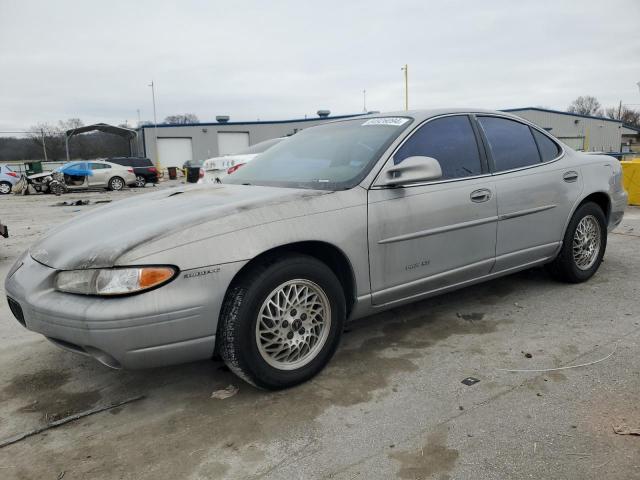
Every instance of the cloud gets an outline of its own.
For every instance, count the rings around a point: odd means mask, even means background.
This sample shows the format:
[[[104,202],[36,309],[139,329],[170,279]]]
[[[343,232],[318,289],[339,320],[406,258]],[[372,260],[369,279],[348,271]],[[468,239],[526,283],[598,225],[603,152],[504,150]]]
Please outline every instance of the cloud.
[[[277,119],[314,115],[318,108],[329,108],[335,115],[362,111],[362,90],[367,89],[367,108],[385,111],[403,108],[402,64],[409,63],[411,108],[462,105],[498,108],[538,105],[564,109],[577,95],[594,94],[603,104],[640,103],[636,82],[640,79],[640,37],[637,33],[640,3],[635,0],[562,2],[462,1],[264,1],[205,2],[121,1],[102,2],[70,1],[0,1],[0,128],[22,128],[40,122],[80,116],[85,122],[134,122],[139,108],[143,119],[152,119],[150,81],[156,82],[159,120],[170,114],[192,112],[207,121],[219,114],[230,114],[234,120]]]

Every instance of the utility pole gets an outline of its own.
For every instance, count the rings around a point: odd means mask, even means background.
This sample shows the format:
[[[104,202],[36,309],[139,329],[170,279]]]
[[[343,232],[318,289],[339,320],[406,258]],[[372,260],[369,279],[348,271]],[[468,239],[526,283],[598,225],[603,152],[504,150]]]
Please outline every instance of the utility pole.
[[[155,89],[153,79],[150,85],[152,93],[153,110],[154,124],[154,142],[156,157],[156,167],[159,174],[161,171],[161,165],[158,147],[157,125],[156,108],[155,93]]]
[[[363,112],[365,113],[367,112],[366,101],[366,89],[364,89],[363,92]]]
[[[621,120],[622,104],[622,100],[620,100],[618,114],[618,120]]]
[[[44,161],[47,162],[47,154],[46,150],[45,139],[44,131],[45,130],[41,129],[41,134],[43,146],[44,157]]]
[[[137,115],[138,123],[137,125],[139,128],[141,121],[140,109],[137,109]]]
[[[401,69],[404,73],[404,107],[405,111],[409,110],[408,103],[408,64],[405,64]]]

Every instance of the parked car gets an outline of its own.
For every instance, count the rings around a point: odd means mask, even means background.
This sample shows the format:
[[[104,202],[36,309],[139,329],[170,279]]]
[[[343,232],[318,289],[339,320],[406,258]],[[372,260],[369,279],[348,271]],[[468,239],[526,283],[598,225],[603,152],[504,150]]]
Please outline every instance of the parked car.
[[[585,155],[562,145],[544,130],[520,118],[495,111],[442,109],[371,115],[331,122],[303,130],[215,185],[182,186],[116,202],[76,218],[49,233],[20,258],[10,270],[4,285],[12,312],[24,326],[49,338],[56,345],[94,358],[110,367],[140,368],[206,359],[218,352],[233,372],[256,386],[274,390],[298,384],[318,373],[335,353],[346,321],[543,264],[558,278],[567,282],[584,282],[596,273],[605,252],[608,231],[620,224],[626,204],[619,162],[605,155]]]
[[[12,192],[13,187],[19,180],[21,175],[13,171],[8,165],[4,164],[0,164],[0,195],[8,194]]]
[[[216,157],[205,160],[202,166],[202,170],[198,176],[197,183],[214,183],[218,182],[227,175],[232,174],[241,167],[251,161],[260,154],[277,145],[288,137],[280,137],[260,142],[255,144],[235,154]]]
[[[5,225],[0,221],[0,236],[5,237],[3,238],[8,238],[9,234],[8,227]]]
[[[132,167],[136,178],[134,186],[137,187],[144,187],[147,183],[156,184],[158,183],[158,173],[156,167],[150,159],[143,157],[112,157],[107,159],[109,162],[124,166]]]
[[[116,191],[121,190],[126,186],[133,186],[136,181],[136,176],[132,167],[124,166],[101,160],[93,160],[89,161],[79,161],[69,162],[56,169],[55,172],[63,173],[66,186],[66,190],[74,190],[92,188],[105,188]],[[28,176],[29,182],[37,192],[50,192],[48,187],[53,178],[50,171],[38,174]]]

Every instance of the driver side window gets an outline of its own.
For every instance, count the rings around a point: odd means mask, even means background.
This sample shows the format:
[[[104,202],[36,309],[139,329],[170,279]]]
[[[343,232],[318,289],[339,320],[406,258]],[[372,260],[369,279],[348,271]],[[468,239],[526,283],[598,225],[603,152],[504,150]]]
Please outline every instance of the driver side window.
[[[453,179],[479,175],[482,173],[482,163],[475,135],[469,117],[465,115],[456,115],[435,119],[420,127],[401,147],[394,156],[394,163],[398,164],[406,158],[413,156],[425,156],[435,158],[440,163],[442,170],[442,179]]]

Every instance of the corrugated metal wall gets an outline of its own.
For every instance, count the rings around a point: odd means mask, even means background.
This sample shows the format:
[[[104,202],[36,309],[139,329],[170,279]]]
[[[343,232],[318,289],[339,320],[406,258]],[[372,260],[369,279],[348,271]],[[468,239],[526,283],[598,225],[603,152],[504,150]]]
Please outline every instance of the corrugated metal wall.
[[[622,123],[615,121],[585,117],[540,110],[524,109],[522,110],[508,110],[512,114],[517,115],[545,129],[560,140],[575,149],[583,149],[591,151],[619,152],[622,144]]]

